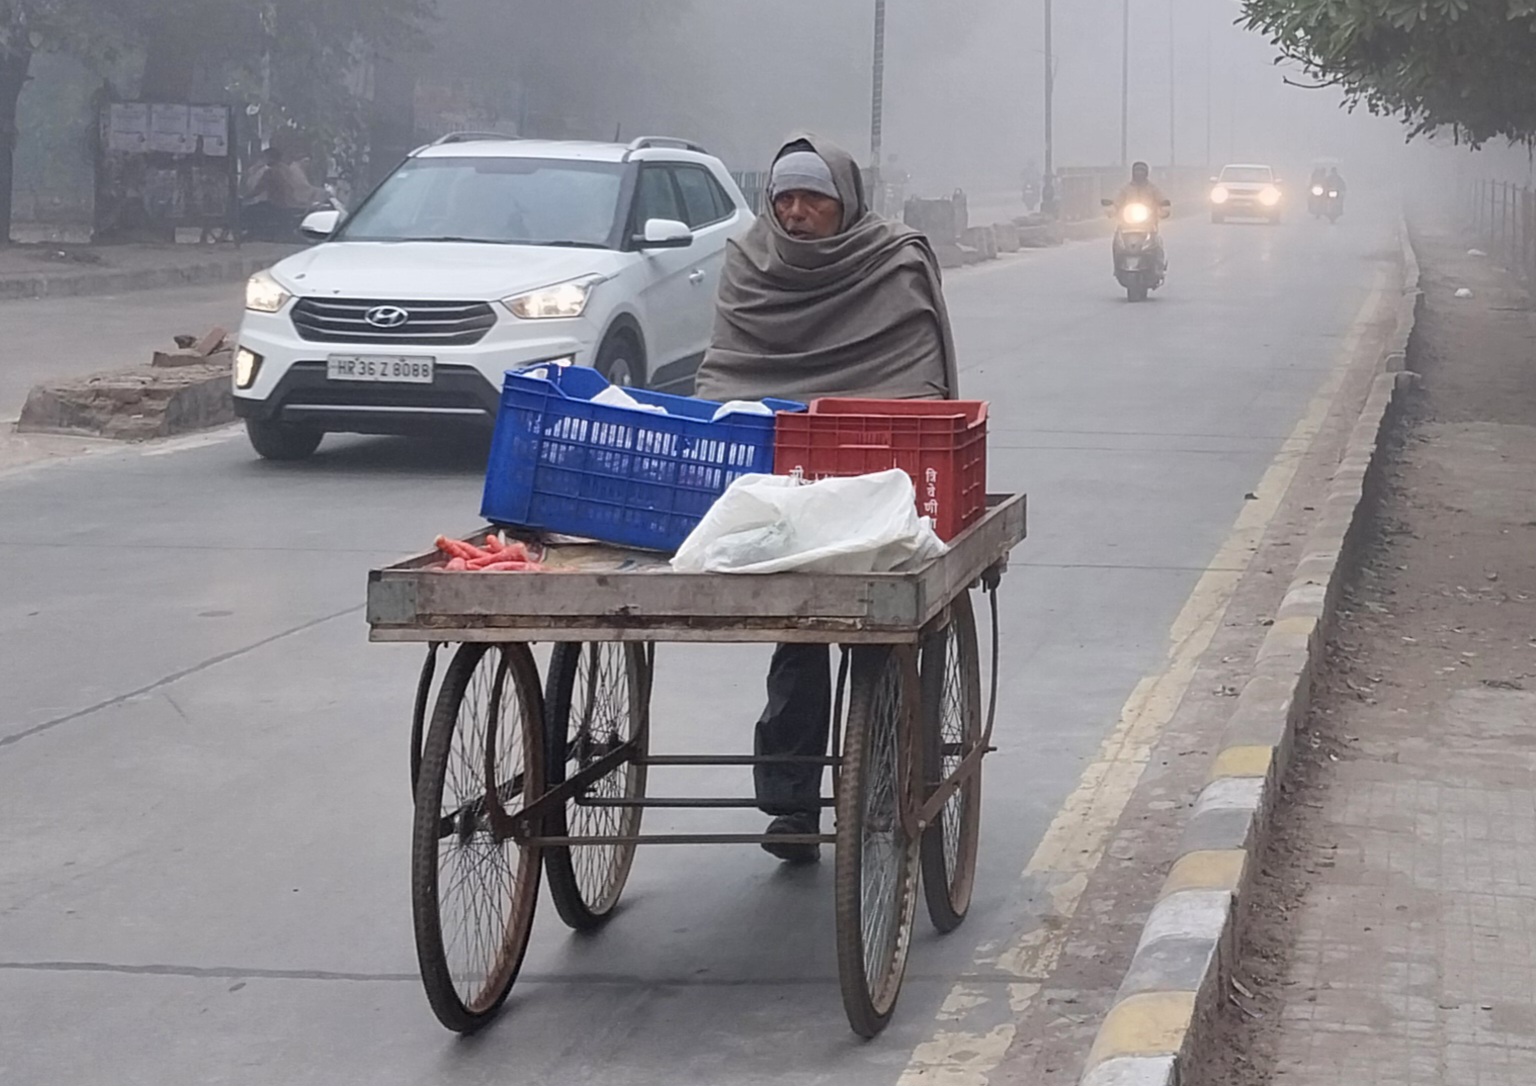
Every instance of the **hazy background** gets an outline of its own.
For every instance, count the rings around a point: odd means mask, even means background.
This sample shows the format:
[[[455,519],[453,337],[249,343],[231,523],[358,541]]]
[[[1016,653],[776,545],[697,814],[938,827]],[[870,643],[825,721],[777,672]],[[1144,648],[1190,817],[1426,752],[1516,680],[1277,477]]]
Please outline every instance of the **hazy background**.
[[[353,80],[363,96],[365,156],[346,180],[366,189],[419,144],[455,129],[489,129],[540,137],[613,139],[664,133],[701,140],[737,170],[762,169],[784,136],[806,127],[843,142],[862,162],[869,162],[874,0],[437,0],[437,16],[426,26],[425,48],[406,56],[365,58]],[[1235,26],[1236,0],[1131,0],[1129,158],[1198,168],[1247,159],[1275,163],[1290,180],[1300,180],[1319,156],[1339,159],[1354,188],[1392,185],[1404,177],[1445,180],[1476,175],[1526,183],[1536,180],[1526,151],[1492,147],[1479,155],[1425,140],[1406,148],[1399,123],[1341,110],[1336,92],[1290,86],[1264,38]],[[1018,193],[1026,169],[1043,169],[1044,0],[888,0],[885,147],[912,176],[911,194]],[[21,217],[89,220],[92,183],[91,100],[105,73],[64,56],[42,56],[21,103],[17,204]],[[1056,163],[1059,168],[1119,165],[1123,0],[1055,0]],[[123,95],[136,94],[131,64],[119,63],[111,73]],[[210,82],[198,89],[205,100],[241,99],[232,89]]]

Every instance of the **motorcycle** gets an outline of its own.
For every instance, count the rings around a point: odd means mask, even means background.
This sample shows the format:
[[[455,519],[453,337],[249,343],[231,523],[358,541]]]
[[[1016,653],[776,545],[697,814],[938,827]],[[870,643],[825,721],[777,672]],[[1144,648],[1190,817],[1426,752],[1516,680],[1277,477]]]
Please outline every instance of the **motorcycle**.
[[[1167,263],[1158,224],[1172,204],[1165,199],[1160,208],[1155,209],[1147,204],[1133,201],[1116,210],[1115,201],[1104,198],[1101,202],[1118,221],[1113,243],[1114,274],[1131,302],[1145,301],[1151,291],[1162,286],[1166,279]]]
[[[1314,184],[1310,193],[1311,212],[1315,218],[1327,217],[1331,224],[1336,223],[1343,213],[1343,195],[1338,189],[1320,184]]]
[[[278,209],[265,204],[250,205],[245,211],[241,234],[242,240],[296,244],[304,241],[299,228],[304,219],[316,211],[335,210],[345,217],[347,211],[338,194],[337,186],[328,182],[307,208],[297,209]]]

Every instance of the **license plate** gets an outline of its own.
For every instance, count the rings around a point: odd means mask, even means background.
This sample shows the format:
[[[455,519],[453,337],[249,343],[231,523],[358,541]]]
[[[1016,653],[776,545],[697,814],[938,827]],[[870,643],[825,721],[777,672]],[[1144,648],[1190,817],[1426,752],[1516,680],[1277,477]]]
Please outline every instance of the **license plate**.
[[[435,359],[430,357],[396,356],[351,356],[333,355],[327,359],[327,379],[338,381],[381,382],[431,384],[434,378]]]

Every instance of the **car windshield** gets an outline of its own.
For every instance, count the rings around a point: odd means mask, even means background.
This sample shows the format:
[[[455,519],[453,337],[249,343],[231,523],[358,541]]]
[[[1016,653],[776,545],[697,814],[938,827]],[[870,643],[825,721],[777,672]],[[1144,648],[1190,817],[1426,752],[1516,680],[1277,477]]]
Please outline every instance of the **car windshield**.
[[[1221,180],[1225,182],[1248,183],[1270,183],[1273,177],[1272,171],[1269,167],[1255,166],[1229,166],[1222,169]]]
[[[624,168],[621,164],[514,158],[467,157],[463,158],[416,158],[391,174],[347,222],[337,239],[351,241],[396,242],[441,240],[489,244],[514,244],[607,247],[614,229]]]

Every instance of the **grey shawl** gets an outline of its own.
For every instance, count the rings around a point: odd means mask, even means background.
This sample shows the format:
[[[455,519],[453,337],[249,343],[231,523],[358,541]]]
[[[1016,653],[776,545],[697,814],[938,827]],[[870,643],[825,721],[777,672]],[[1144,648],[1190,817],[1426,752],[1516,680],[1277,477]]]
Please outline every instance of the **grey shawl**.
[[[746,235],[729,243],[712,341],[697,376],[696,395],[714,400],[757,399],[767,396],[804,400],[837,395],[895,399],[954,398],[958,395],[956,356],[937,260],[925,235],[904,225],[880,218],[870,211],[855,160],[839,147],[809,135],[790,142],[775,156],[810,145],[830,165],[844,208],[842,232],[827,240],[797,240],[783,231],[766,196],[764,210]]]

